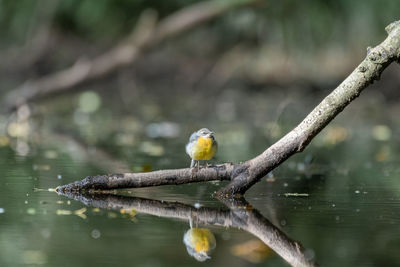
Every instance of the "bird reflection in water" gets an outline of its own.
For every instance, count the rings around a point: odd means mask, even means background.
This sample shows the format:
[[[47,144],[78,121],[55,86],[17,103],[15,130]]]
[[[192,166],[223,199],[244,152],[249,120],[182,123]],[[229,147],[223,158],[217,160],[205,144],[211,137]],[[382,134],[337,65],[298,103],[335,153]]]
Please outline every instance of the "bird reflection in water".
[[[187,252],[197,260],[202,262],[212,257],[208,256],[212,253],[211,252],[216,246],[216,242],[214,234],[210,230],[206,228],[191,228],[185,232],[184,236],[183,241],[187,248]]]
[[[198,225],[209,225],[239,228],[255,236],[259,239],[266,245],[273,250],[292,266],[318,266],[314,261],[313,253],[303,248],[301,244],[291,239],[284,233],[256,210],[250,207],[249,203],[244,198],[234,199],[218,199],[230,209],[226,210],[204,207],[196,208],[190,205],[177,202],[171,202],[118,195],[105,192],[87,193],[67,192],[65,191],[57,193],[81,202],[88,206],[99,208],[118,210],[130,210],[134,209],[137,213],[141,213],[163,217],[184,220],[191,223],[191,227],[184,235],[183,241],[185,244],[190,255],[200,261],[204,261],[210,258],[210,253],[216,246],[216,241],[214,236],[210,230],[206,228],[198,228]],[[193,227],[192,219],[197,224]]]

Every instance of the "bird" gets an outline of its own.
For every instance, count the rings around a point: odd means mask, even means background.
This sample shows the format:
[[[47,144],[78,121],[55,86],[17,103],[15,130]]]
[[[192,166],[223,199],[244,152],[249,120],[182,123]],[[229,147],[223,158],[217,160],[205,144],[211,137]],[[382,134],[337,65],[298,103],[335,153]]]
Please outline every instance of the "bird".
[[[213,158],[218,150],[218,146],[217,142],[214,137],[214,133],[207,128],[203,128],[191,134],[189,141],[186,146],[186,153],[190,156],[191,160],[192,158],[190,168],[193,168],[197,164],[198,169],[201,166],[199,161],[203,161],[203,160],[207,161]]]
[[[211,258],[210,256],[211,252],[215,249],[216,245],[216,240],[214,235],[209,229],[205,228],[191,228],[185,232],[183,240],[187,248],[187,252],[197,260],[201,262]]]

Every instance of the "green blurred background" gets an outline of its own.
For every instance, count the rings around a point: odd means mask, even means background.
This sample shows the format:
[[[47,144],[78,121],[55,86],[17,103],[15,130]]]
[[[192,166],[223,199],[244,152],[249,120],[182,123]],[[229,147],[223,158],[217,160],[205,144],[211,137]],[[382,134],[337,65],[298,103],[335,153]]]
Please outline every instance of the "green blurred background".
[[[296,125],[364,59],[368,46],[375,46],[385,38],[385,26],[399,18],[400,6],[397,1],[314,1],[257,1],[228,11],[207,22],[166,40],[147,50],[132,64],[112,73],[57,94],[52,94],[20,106],[14,111],[4,111],[0,118],[0,266],[96,266],[194,266],[204,264],[212,266],[288,266],[276,255],[267,251],[255,261],[250,252],[239,254],[236,246],[255,238],[240,230],[211,227],[218,243],[211,260],[201,264],[186,253],[182,238],[189,225],[185,222],[138,214],[133,222],[123,214],[87,207],[86,217],[74,216],[83,204],[52,193],[33,189],[45,189],[79,180],[88,175],[187,167],[191,163],[183,148],[191,133],[204,126],[213,130],[219,143],[219,151],[214,162],[239,162],[254,157]],[[294,156],[246,193],[246,199],[266,217],[290,237],[301,242],[322,266],[394,266],[399,262],[400,236],[397,231],[400,221],[399,143],[400,85],[399,64],[391,64],[378,82],[369,88],[320,134],[303,153]],[[201,1],[45,0],[0,0],[0,90],[2,105],[7,105],[7,96],[26,81],[32,81],[72,66],[76,62],[101,56],[124,40],[133,30],[140,14],[149,9],[156,11],[160,20]],[[223,207],[211,194],[222,185],[209,183],[133,190],[131,195],[216,207]],[[307,198],[286,198],[284,193],[308,193]]]

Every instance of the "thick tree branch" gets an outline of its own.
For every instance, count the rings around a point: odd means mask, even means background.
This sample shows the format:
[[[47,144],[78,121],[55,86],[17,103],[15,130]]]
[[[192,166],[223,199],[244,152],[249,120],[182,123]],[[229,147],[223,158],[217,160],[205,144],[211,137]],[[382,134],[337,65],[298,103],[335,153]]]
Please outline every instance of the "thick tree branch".
[[[93,189],[113,189],[175,184],[215,180],[230,180],[231,182],[220,190],[217,194],[221,196],[243,195],[248,189],[274,168],[278,166],[293,154],[303,151],[313,138],[350,103],[372,82],[379,79],[383,70],[394,61],[400,61],[400,21],[396,21],[387,27],[388,36],[381,44],[369,50],[367,56],[356,69],[305,118],[298,126],[255,158],[240,164],[224,164],[207,168],[202,168],[198,171],[188,169],[164,170],[149,173],[125,174],[117,174],[88,177],[81,181],[58,187],[57,191],[71,191]]]
[[[97,190],[104,190],[126,188],[133,188],[166,185],[174,185],[198,182],[201,182],[217,180],[223,181],[224,180],[230,180],[231,175],[234,167],[233,164],[226,163],[221,165],[213,166],[208,168],[192,169],[189,168],[181,169],[163,170],[144,173],[134,173],[114,174],[93,176],[89,176],[80,181],[57,187],[58,192],[80,191]]]
[[[197,3],[176,12],[157,23],[154,12],[145,11],[140,18],[131,36],[124,40],[104,54],[92,59],[80,59],[71,67],[48,75],[38,79],[26,82],[6,95],[4,105],[8,110],[12,110],[27,102],[44,97],[50,94],[61,92],[75,87],[85,82],[101,78],[118,70],[134,63],[142,53],[163,41],[174,36],[189,30],[226,12],[234,8],[255,2],[257,0],[237,0],[225,1],[217,0]]]
[[[292,266],[316,266],[312,258],[308,257],[304,249],[301,244],[291,239],[284,233],[276,227],[258,211],[250,206],[248,202],[243,198],[229,200],[223,199],[222,202],[231,209],[229,210],[223,210],[212,208],[203,207],[199,208],[177,202],[170,202],[148,199],[101,193],[96,194],[62,193],[61,194],[81,202],[89,206],[120,211],[121,209],[128,210],[134,209],[137,212],[162,217],[184,220],[189,222],[191,220],[200,225],[213,225],[227,227],[232,227],[242,229],[256,236],[272,249]]]

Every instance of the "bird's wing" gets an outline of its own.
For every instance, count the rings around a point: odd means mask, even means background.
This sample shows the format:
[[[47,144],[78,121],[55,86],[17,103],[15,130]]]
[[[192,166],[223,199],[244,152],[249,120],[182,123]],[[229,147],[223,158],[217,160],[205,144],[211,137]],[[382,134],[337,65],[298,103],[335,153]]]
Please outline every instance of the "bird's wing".
[[[192,133],[192,135],[190,137],[189,142],[191,142],[195,141],[198,137],[197,132],[196,132]]]
[[[186,146],[186,152],[191,158],[192,156],[192,152],[191,154],[192,147],[194,143],[194,142],[198,137],[197,132],[194,132],[190,137],[188,144]]]

